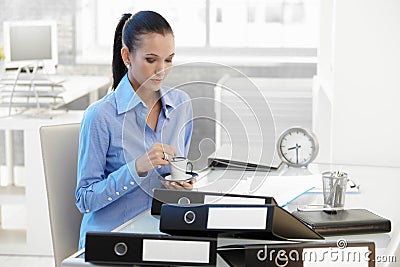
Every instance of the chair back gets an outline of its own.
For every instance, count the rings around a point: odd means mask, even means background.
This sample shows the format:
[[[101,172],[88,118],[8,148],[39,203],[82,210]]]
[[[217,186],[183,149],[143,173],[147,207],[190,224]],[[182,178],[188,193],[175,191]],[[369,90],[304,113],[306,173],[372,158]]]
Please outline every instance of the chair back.
[[[75,196],[77,169],[77,164],[79,137],[79,123],[58,125],[44,126],[40,127],[40,137],[44,170],[49,212],[55,267],[61,266],[62,260],[73,254],[78,249],[79,233],[82,216],[75,205]]]

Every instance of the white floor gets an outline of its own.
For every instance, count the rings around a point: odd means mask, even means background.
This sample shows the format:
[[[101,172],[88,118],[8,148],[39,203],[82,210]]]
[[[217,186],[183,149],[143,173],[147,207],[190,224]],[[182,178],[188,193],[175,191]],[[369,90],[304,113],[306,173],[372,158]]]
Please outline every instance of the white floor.
[[[13,255],[4,255],[0,250],[0,267],[24,267],[28,266],[33,267],[55,267],[54,258],[49,256],[35,256]],[[25,219],[26,211],[25,206],[11,205],[1,205],[1,211],[0,219],[1,227],[8,228],[21,229],[25,228],[26,218]]]
[[[4,255],[0,255],[0,266],[3,267],[28,267],[26,266],[33,267],[54,267],[54,261],[53,257],[35,256],[26,256]]]

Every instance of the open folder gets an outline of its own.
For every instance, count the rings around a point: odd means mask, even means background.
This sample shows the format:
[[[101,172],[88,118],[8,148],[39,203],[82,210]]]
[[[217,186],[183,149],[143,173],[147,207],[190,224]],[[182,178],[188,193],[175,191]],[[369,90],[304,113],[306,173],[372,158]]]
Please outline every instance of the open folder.
[[[218,149],[208,157],[208,165],[212,168],[218,168],[238,170],[247,170],[251,171],[255,170],[262,171],[268,171],[272,169],[277,169],[282,163],[276,153],[274,145],[265,145],[263,146],[253,145],[246,147],[236,147],[234,148],[228,144],[224,144]]]

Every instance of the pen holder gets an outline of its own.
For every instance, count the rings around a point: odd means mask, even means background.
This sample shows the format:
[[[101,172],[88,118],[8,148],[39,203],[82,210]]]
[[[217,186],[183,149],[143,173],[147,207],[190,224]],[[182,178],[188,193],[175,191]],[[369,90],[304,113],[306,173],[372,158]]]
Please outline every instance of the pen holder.
[[[323,191],[324,203],[324,207],[328,209],[332,209],[336,210],[343,209],[345,204],[345,197],[348,178],[347,173],[341,172],[334,172],[328,171],[322,173]]]

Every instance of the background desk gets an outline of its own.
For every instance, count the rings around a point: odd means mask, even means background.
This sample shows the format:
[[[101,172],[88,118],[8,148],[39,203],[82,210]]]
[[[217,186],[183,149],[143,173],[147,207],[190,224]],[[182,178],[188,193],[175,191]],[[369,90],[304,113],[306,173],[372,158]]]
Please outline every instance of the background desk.
[[[0,229],[0,253],[6,254],[52,255],[52,251],[49,219],[48,210],[40,143],[39,129],[41,126],[59,124],[80,122],[82,117],[83,111],[61,111],[60,113],[54,114],[52,118],[10,117],[0,119],[0,130],[5,130],[6,156],[6,166],[3,166],[2,174],[5,176],[0,187],[0,204],[23,205],[26,210],[26,218],[22,217],[25,221],[26,229]],[[23,166],[15,164],[14,159],[14,148],[13,131],[22,131],[23,135],[23,144],[18,144],[23,147],[24,162]],[[18,205],[13,207],[18,210]]]
[[[41,104],[42,107],[50,107],[53,109],[64,108],[68,108],[67,105],[84,96],[89,95],[88,104],[92,103],[99,98],[99,92],[107,92],[111,84],[111,79],[106,76],[69,75],[62,76],[58,75],[50,75],[45,79],[49,79],[48,81],[39,79],[31,81],[27,80],[16,80],[16,86],[14,87],[15,80],[7,78],[0,79],[0,94],[1,98],[0,105],[5,107],[9,107],[9,97],[13,89],[15,90],[14,99],[12,102],[13,107],[18,107],[18,106],[35,108],[37,103]],[[35,97],[35,91],[39,96],[37,100]],[[84,109],[87,107],[85,106],[80,109]],[[18,102],[18,97],[21,98]]]
[[[98,100],[101,92],[102,91],[106,92],[109,88],[111,84],[111,78],[104,76],[81,76],[76,75],[74,76],[66,76],[66,80],[62,83],[65,90],[64,92],[60,94],[64,101],[64,105],[68,104],[77,99],[86,95],[90,96],[89,97],[89,104],[94,102]]]
[[[58,110],[30,108],[18,115],[19,111],[12,111],[12,116],[8,116],[8,104],[6,108],[0,108],[0,131],[4,131],[4,165],[0,165],[0,217],[2,205],[8,205],[11,209],[26,211],[26,217],[21,215],[22,229],[11,229],[0,227],[0,254],[48,255],[52,255],[50,228],[48,212],[39,135],[40,126],[80,122],[83,114],[83,110],[72,110],[68,111],[63,109]],[[59,84],[64,90],[57,96],[61,98],[60,108],[68,108],[67,105],[84,96],[88,96],[88,103],[81,108],[85,109],[87,105],[97,100],[99,96],[99,91],[107,90],[110,84],[110,77],[96,76],[62,76],[63,82]],[[1,90],[7,90],[11,84],[0,80]],[[22,132],[22,138],[14,138],[16,132]],[[23,156],[23,163],[16,161]],[[19,215],[15,211],[13,215]]]
[[[396,207],[400,200],[400,195],[398,191],[400,187],[400,168],[390,168],[355,166],[348,166],[340,165],[341,170],[348,172],[351,178],[361,185],[361,194],[348,194],[346,201],[347,208],[365,208],[391,220],[392,224],[392,230],[390,233],[346,236],[328,238],[335,241],[341,238],[348,240],[373,240],[376,244],[376,255],[381,256],[396,256],[398,262],[390,263],[379,262],[376,266],[399,266],[400,256],[400,236],[399,232],[400,220],[400,215]],[[233,190],[241,191],[241,189],[231,187],[237,177],[243,177],[243,179],[254,176],[254,172],[244,172],[243,174],[239,171],[229,171],[215,170],[208,173],[200,174],[197,186],[198,190],[217,191],[225,190],[227,185]],[[148,212],[139,216],[115,230],[140,233],[159,233],[158,226],[158,220],[154,218]],[[83,266],[95,266],[85,262],[82,256],[84,249],[63,260],[62,267]],[[287,206],[287,209],[292,210],[296,208],[299,203],[321,203],[322,199],[322,195],[308,194],[303,195]],[[314,165],[309,167],[310,172],[320,172],[331,169],[336,170],[339,166],[321,165]],[[272,175],[286,174],[292,170],[283,168]],[[227,266],[219,256],[217,266]],[[254,195],[262,195],[262,191],[256,191]],[[265,175],[265,173],[258,173],[258,175]],[[268,176],[265,182],[268,183]]]

